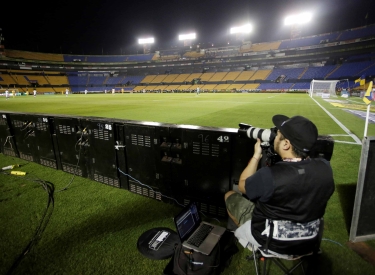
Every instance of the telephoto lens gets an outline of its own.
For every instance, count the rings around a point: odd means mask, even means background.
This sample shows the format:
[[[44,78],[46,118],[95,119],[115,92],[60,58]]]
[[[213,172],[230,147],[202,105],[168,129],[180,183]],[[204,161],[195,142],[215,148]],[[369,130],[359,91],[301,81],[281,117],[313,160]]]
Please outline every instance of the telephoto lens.
[[[276,127],[275,127],[268,129],[258,128],[244,123],[240,123],[238,132],[240,136],[241,137],[245,137],[250,138],[255,140],[258,138],[260,139],[262,143],[267,143],[272,144],[276,136],[277,131]]]

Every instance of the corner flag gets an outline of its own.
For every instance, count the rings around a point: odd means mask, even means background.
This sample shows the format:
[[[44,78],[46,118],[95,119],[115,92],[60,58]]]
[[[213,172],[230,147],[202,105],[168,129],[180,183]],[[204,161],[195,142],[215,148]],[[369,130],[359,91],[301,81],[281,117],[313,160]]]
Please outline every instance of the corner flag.
[[[368,86],[367,90],[363,98],[363,100],[367,105],[371,103],[371,101],[374,101],[375,99],[375,94],[372,92],[373,82],[371,81]]]
[[[360,78],[355,80],[354,82],[354,84],[355,82],[354,87],[361,86],[365,85],[365,75],[362,75]]]
[[[370,103],[375,100],[375,94],[372,92],[373,82],[371,81],[368,86],[367,90],[363,98],[363,100],[367,105],[366,121],[365,124],[364,137],[368,136],[367,135],[368,123],[370,111],[370,107],[371,107]]]

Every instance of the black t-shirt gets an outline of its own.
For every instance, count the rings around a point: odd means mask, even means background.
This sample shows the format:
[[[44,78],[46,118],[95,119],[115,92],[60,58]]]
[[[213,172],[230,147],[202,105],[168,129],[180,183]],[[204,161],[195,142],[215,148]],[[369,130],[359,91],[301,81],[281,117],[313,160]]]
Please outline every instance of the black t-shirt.
[[[332,170],[328,161],[322,158],[309,159],[298,162],[279,162],[270,167],[264,167],[260,169],[252,176],[246,179],[245,188],[247,197],[255,203],[252,220],[252,234],[259,244],[264,245],[268,237],[261,234],[265,229],[265,223],[267,219],[276,220],[286,220],[298,223],[306,223],[323,217],[327,203],[334,190],[334,183]],[[308,241],[272,241],[269,248],[276,252],[284,254],[303,254],[309,250],[316,240]]]

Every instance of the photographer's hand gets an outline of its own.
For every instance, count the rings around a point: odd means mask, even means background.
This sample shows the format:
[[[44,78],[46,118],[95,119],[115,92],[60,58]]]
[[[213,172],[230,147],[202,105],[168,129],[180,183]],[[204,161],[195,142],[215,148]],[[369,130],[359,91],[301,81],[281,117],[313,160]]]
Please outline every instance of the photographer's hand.
[[[258,137],[256,144],[254,146],[254,153],[253,158],[257,158],[259,161],[262,157],[262,154],[263,150],[261,146],[261,141]]]
[[[258,137],[256,144],[254,146],[254,153],[247,166],[243,171],[241,174],[239,181],[239,191],[243,193],[244,194],[246,193],[245,186],[245,182],[247,178],[251,176],[256,172],[258,165],[259,162],[262,157],[261,141]]]

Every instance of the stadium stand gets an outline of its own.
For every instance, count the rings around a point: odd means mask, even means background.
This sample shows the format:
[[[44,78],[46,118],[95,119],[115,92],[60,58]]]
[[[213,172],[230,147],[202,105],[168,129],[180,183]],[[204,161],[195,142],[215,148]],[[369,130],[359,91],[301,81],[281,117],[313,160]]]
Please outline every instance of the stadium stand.
[[[17,84],[17,83],[11,75],[7,74],[0,74],[0,85],[6,87]]]
[[[260,84],[246,84],[240,89],[245,90],[251,90],[249,91],[253,90],[257,90]]]
[[[186,58],[197,58],[202,57],[206,54],[203,53],[200,53],[199,51],[199,53],[194,51],[190,51],[183,54],[185,55],[182,55]]]
[[[107,77],[104,83],[104,84],[109,85],[116,85],[122,83],[122,82],[124,78],[123,76],[118,76],[114,77]]]
[[[178,88],[179,90],[184,91],[191,90],[193,86],[194,85],[180,85]]]
[[[298,82],[300,83],[295,83],[292,87],[292,89],[299,90],[309,90],[310,88],[310,82]]]
[[[182,82],[186,81],[186,79],[191,75],[187,74],[179,74],[172,82],[178,83],[182,83]]]
[[[16,80],[16,84],[21,85],[21,86],[24,85],[30,85],[30,80],[26,75],[22,74],[14,74],[12,78]]]
[[[65,55],[63,56],[64,60],[62,61],[67,62],[79,62],[100,63],[105,63],[134,62],[138,62],[151,61],[154,55],[155,54],[142,54],[144,55],[114,56],[110,56],[106,55],[100,56],[96,56],[74,55]]]
[[[52,85],[60,86],[65,85],[69,85],[68,78],[65,76],[48,75],[46,75],[46,78],[48,82]]]
[[[214,73],[214,75],[207,81],[211,82],[214,82],[223,81],[223,78],[229,73],[225,72],[216,72],[218,73]]]
[[[298,77],[302,74],[305,69],[306,68],[289,68],[291,69],[275,68],[277,69],[273,69],[266,79],[266,80],[270,80],[275,81],[279,78],[282,78],[282,81],[285,81],[289,79],[298,79]]]
[[[151,83],[152,81],[156,76],[157,75],[149,75],[147,76],[143,79],[139,82],[141,83]]]
[[[262,80],[266,79],[271,72],[273,70],[258,70],[251,76],[250,80]]]
[[[244,71],[242,72],[241,72],[235,80],[236,81],[246,81],[250,80],[253,75],[254,75],[255,71]]]
[[[17,50],[5,49],[4,53],[6,57],[11,58],[19,59],[32,60],[37,60],[54,61],[63,62],[64,60],[63,55],[61,54],[55,54],[41,53],[35,52],[21,51]]]
[[[339,33],[332,33],[330,34],[326,34],[309,37],[292,39],[290,40],[286,40],[282,41],[278,49],[289,49],[309,46],[322,44],[330,42],[335,42],[339,35]]]
[[[168,89],[172,91],[177,90],[180,85],[168,85]]]
[[[326,76],[336,68],[336,66],[334,65],[325,65],[327,66],[313,67],[308,67],[304,74],[302,75],[300,79],[325,79]]]
[[[252,44],[251,48],[248,50],[243,50],[240,52],[244,52],[253,51],[253,52],[260,51],[267,51],[279,49],[281,42],[279,41],[275,42],[268,42],[264,43]]]
[[[227,88],[230,90],[241,90],[245,84],[229,84],[231,85]]]
[[[200,80],[203,81],[208,81],[216,74],[212,72],[206,72],[208,73],[204,73],[200,76]]]
[[[233,81],[238,77],[241,72],[239,71],[235,71],[233,72],[228,72],[224,77],[222,80],[223,81]]]
[[[190,74],[186,79],[185,82],[190,82],[194,80],[194,79],[198,79],[202,77],[201,76],[204,74],[200,73],[194,73]]]
[[[178,75],[176,74],[169,74],[171,75],[167,75],[164,80],[163,82],[167,83],[171,83],[172,82],[176,79]]]
[[[82,86],[86,87],[88,84],[88,80],[89,80],[87,76],[82,76],[68,75],[68,79],[71,86]]]
[[[294,83],[261,83],[258,87],[257,89],[264,90],[287,90],[291,88],[293,84]]]
[[[204,86],[200,88],[204,91],[213,91],[218,89],[216,87],[218,86],[215,84],[204,84],[206,85],[202,85]],[[198,85],[194,85],[190,88],[192,89],[196,89]]]
[[[365,53],[367,54],[355,55],[354,55],[347,57],[347,61],[351,62],[360,61],[366,61],[371,60],[375,58],[375,53]]]
[[[217,91],[302,90],[307,90],[312,79],[320,80],[327,79],[349,79],[350,86],[360,75],[375,76],[375,50],[374,42],[375,24],[358,28],[286,40],[253,44],[246,42],[244,47],[236,46],[202,49],[198,51],[169,50],[161,51],[161,57],[169,57],[164,60],[154,59],[158,54],[100,56],[96,55],[68,55],[37,53],[6,49],[0,68],[0,84],[2,88],[14,86],[21,91],[34,87],[38,87],[38,93],[53,91],[60,93],[68,86],[72,92],[81,92],[86,89],[93,92],[102,92],[114,88],[118,91],[177,91],[192,92],[199,86],[202,90]],[[95,63],[89,65],[82,63]]]
[[[142,76],[127,76],[124,78],[123,79],[121,83],[126,84],[128,83],[130,85],[135,85],[139,84],[144,77]]]
[[[220,84],[216,85],[215,89],[219,91],[224,90],[228,90],[230,85],[231,84]]]
[[[105,80],[106,82],[107,77],[103,76],[90,76],[89,74],[88,79],[88,84],[91,85],[101,86],[104,85]]]
[[[339,37],[339,40],[342,41],[361,38],[366,38],[372,36],[374,36],[375,32],[375,25],[371,25],[369,26],[365,26],[353,29],[351,29],[343,31]]]
[[[365,69],[361,71],[361,75],[364,74],[362,75],[374,76],[375,74],[375,62],[372,62],[372,65],[369,66]]]
[[[164,74],[162,75],[158,75],[149,82],[150,83],[162,83],[163,81],[163,80],[168,76]]]
[[[366,61],[364,62],[355,62],[347,63],[343,64],[330,74],[328,74],[328,78],[334,79],[344,77],[349,77],[353,75],[361,75],[363,71],[375,65],[375,61]]]

